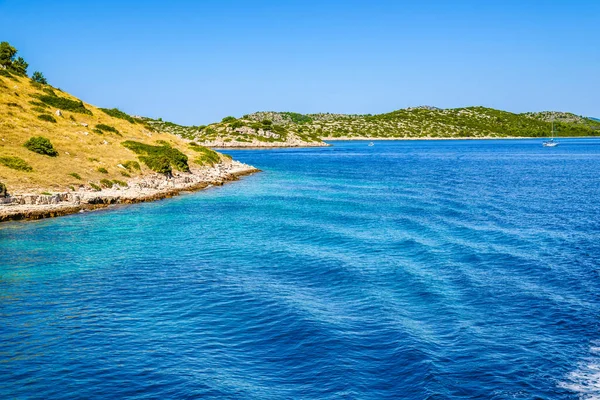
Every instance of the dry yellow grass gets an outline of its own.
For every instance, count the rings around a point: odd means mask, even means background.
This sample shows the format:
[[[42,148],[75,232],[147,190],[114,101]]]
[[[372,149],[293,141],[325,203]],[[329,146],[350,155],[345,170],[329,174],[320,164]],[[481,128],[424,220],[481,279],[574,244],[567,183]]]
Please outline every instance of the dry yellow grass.
[[[166,133],[151,132],[140,123],[133,124],[125,120],[112,117],[88,103],[84,103],[85,107],[91,111],[93,115],[80,114],[61,110],[63,116],[55,116],[56,108],[50,107],[46,109],[57,120],[56,124],[38,119],[39,112],[32,109],[36,107],[29,102],[38,100],[31,96],[45,94],[39,87],[35,88],[27,77],[19,77],[14,80],[0,75],[0,157],[13,156],[22,158],[33,168],[32,172],[17,171],[0,164],[0,182],[5,183],[10,193],[40,193],[44,191],[67,191],[71,185],[76,188],[81,184],[96,183],[105,178],[110,179],[128,180],[120,173],[125,171],[116,165],[129,160],[138,160],[136,154],[122,146],[121,141],[132,140],[154,145],[157,140],[166,141],[186,154],[191,162],[196,155],[183,140]],[[35,136],[48,137],[59,154],[56,158],[34,153],[22,146],[28,139]],[[108,132],[101,134],[96,133],[92,130],[98,124],[105,124],[116,128],[122,136]],[[142,172],[134,171],[128,172],[133,176],[152,172],[142,164]],[[58,96],[76,100],[77,98],[53,88]],[[100,166],[108,170],[108,175],[97,171]],[[68,174],[77,173],[82,179],[78,180]],[[46,84],[43,88],[52,88]],[[89,124],[85,128],[82,123]]]

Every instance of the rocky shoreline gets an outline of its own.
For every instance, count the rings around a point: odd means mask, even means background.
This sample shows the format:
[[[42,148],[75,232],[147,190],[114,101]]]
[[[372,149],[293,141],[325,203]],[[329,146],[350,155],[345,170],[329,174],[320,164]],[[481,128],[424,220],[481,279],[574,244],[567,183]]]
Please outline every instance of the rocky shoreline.
[[[131,204],[158,200],[175,196],[182,192],[196,191],[211,186],[222,185],[227,182],[236,180],[242,176],[251,174],[260,171],[252,166],[235,161],[219,164],[214,167],[192,170],[188,173],[178,173],[169,178],[159,174],[154,174],[130,180],[127,187],[123,188],[119,187],[94,191],[84,190],[47,194],[17,194],[4,198],[0,198],[0,222],[19,220],[31,220],[55,217],[101,208],[116,204]]]
[[[232,140],[230,141],[226,141],[222,139],[207,141],[199,141],[198,143],[206,147],[218,149],[244,149],[248,148],[253,149],[280,148],[291,148],[314,147],[326,147],[330,145],[321,141],[317,142],[312,142],[304,141],[296,137],[292,137],[284,141],[276,141],[270,142],[264,141],[260,141],[256,139],[246,142]]]

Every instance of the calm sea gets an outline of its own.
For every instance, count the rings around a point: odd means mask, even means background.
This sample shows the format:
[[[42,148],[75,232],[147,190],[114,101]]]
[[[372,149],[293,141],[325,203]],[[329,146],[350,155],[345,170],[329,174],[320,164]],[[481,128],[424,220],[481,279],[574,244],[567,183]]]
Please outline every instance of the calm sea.
[[[109,398],[354,399],[599,399],[600,390],[600,140],[564,139],[558,148],[543,148],[538,140],[374,142],[337,142],[331,148],[234,151],[228,153],[265,171],[235,183],[154,203],[119,207],[44,221],[0,224],[0,398]]]

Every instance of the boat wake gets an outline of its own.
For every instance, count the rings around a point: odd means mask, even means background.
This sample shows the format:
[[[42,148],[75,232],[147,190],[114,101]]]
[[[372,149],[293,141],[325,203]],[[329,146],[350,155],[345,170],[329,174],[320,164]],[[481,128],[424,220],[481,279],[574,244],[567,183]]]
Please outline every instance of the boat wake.
[[[590,349],[591,355],[582,361],[579,365],[578,369],[570,373],[566,376],[566,380],[560,383],[559,386],[563,388],[574,392],[578,394],[581,400],[600,400],[600,340],[592,343]]]

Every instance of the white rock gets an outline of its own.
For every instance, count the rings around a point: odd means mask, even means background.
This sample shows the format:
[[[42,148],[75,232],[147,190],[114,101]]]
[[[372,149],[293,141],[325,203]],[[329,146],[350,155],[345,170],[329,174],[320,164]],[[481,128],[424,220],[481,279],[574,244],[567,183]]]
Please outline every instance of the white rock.
[[[86,127],[88,127],[88,124],[87,123],[83,123],[82,121],[81,126]]]
[[[55,113],[56,116],[62,116],[62,112],[60,110],[56,110]]]

